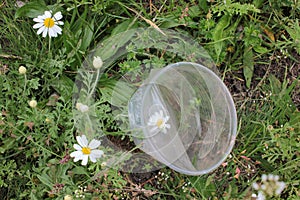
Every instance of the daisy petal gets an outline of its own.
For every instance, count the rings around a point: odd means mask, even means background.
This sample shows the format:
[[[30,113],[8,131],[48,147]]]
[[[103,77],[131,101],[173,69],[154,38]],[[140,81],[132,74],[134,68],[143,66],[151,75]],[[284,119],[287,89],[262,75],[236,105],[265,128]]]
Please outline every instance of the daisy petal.
[[[76,139],[79,145],[83,147],[87,147],[88,143],[87,139],[85,135],[81,135],[83,136],[77,136]]]
[[[82,151],[76,151],[74,152],[73,152],[69,155],[72,157],[76,157],[74,158],[80,159],[84,156],[83,155]]]
[[[44,27],[45,29],[43,31],[42,37],[46,37],[48,32],[48,29]]]
[[[62,16],[61,12],[58,12],[54,14],[54,18],[56,22],[57,21],[61,19],[62,19],[63,16]]]
[[[98,140],[93,139],[88,146],[89,148],[94,149],[95,149],[100,146],[101,142]]]
[[[81,151],[82,149],[82,147],[80,145],[76,144],[73,145],[73,146],[76,150]]]
[[[38,23],[34,25],[33,28],[36,29],[41,27],[45,24],[41,23]]]
[[[90,156],[94,156],[92,157],[97,158],[103,157],[101,156],[105,153],[101,150],[92,150]]]
[[[52,29],[56,32],[56,33],[61,34],[62,29],[58,26],[56,25],[54,25]]]
[[[52,15],[50,11],[45,11],[44,16],[47,18],[51,18],[51,14]]]
[[[52,28],[49,28],[49,36],[51,37],[55,37],[55,33]]]
[[[43,25],[37,32],[38,35],[42,33],[44,31],[45,27]]]
[[[81,164],[83,165],[87,165],[88,159],[89,156],[87,155],[83,155]]]
[[[33,20],[34,22],[43,23],[44,21],[44,19],[38,18],[34,18]]]
[[[91,162],[95,163],[97,161],[96,158],[96,156],[95,158],[92,154],[88,157],[90,157]]]
[[[64,22],[60,21],[57,21],[57,24],[60,25],[64,25]]]

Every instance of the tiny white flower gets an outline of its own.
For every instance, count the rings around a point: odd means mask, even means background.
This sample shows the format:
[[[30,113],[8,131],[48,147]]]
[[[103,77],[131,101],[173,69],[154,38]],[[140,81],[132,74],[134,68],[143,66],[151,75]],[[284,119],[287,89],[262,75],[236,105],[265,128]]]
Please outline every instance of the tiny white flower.
[[[170,127],[170,125],[166,123],[169,119],[169,116],[164,116],[162,110],[158,111],[160,112],[155,112],[150,118],[148,122],[148,125],[154,127],[149,131],[153,132],[158,130],[164,132],[162,133],[167,133],[167,129],[171,128]]]
[[[258,183],[254,182],[252,185],[253,189],[258,190],[260,189],[260,187]]]
[[[86,112],[90,109],[89,108],[88,106],[81,103],[76,103],[76,109],[82,112]]]
[[[278,182],[276,183],[277,189],[276,188],[275,193],[276,195],[280,195],[282,191],[283,191],[285,187],[285,183],[283,182]]]
[[[53,15],[52,16],[52,11],[46,11],[45,10],[44,15],[37,16],[39,17],[33,19],[33,21],[37,22],[33,27],[34,29],[38,29],[37,33],[38,35],[42,33],[42,37],[46,37],[48,33],[49,37],[57,37],[59,33],[60,35],[62,31],[62,29],[57,25],[61,25],[65,24],[61,21],[58,21],[63,18],[61,12],[58,12]]]
[[[27,70],[24,66],[20,66],[18,70],[20,74],[25,74]]]
[[[257,198],[257,194],[253,193],[251,196],[251,197],[256,199]]]
[[[275,180],[274,179],[274,175],[273,174],[269,174],[268,176],[268,180],[271,181]]]
[[[35,108],[37,105],[37,101],[36,100],[32,100],[29,102],[29,106],[33,108]]]
[[[265,174],[263,174],[261,178],[263,182],[266,182],[268,178],[269,177]]]
[[[94,57],[93,61],[93,65],[95,69],[98,69],[102,67],[103,63],[102,59],[98,56]]]
[[[91,161],[95,163],[97,158],[100,158],[103,154],[104,152],[101,150],[95,149],[98,148],[100,146],[101,142],[99,140],[93,139],[89,144],[85,135],[81,135],[83,136],[77,136],[76,139],[78,143],[73,146],[77,151],[71,153],[70,156],[73,157],[74,157],[74,162],[76,162],[80,160],[82,160],[81,164],[83,165],[87,165],[88,159],[89,157]]]
[[[263,192],[259,191],[258,193],[257,200],[265,200],[265,194],[264,196]]]

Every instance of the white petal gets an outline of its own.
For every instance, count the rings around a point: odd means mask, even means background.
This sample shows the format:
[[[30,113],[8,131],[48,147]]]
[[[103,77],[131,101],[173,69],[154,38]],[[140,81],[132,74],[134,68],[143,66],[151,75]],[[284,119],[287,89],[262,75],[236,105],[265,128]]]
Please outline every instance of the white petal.
[[[91,162],[95,163],[97,160],[95,159],[97,158],[92,155],[94,154],[90,154],[90,157],[89,155]]]
[[[169,116],[166,116],[164,119],[165,123],[166,122],[169,120]]]
[[[45,28],[43,31],[43,32],[42,36],[45,37],[46,37],[48,32],[48,28]]]
[[[76,150],[81,151],[82,149],[82,147],[80,145],[76,144],[73,145],[73,146]]]
[[[150,132],[156,132],[158,129],[158,127],[156,126],[154,127],[151,129],[150,128]]]
[[[42,33],[46,28],[47,27],[42,26],[37,32],[38,35]]]
[[[87,165],[88,159],[89,156],[87,155],[83,155],[82,161],[81,164],[83,165]]]
[[[163,116],[163,112],[164,111],[160,110],[159,115],[161,118]]]
[[[33,28],[36,29],[41,27],[45,24],[41,23],[38,23],[34,25]]]
[[[51,18],[51,14],[52,15],[50,11],[46,11],[45,10],[44,17],[49,18]]]
[[[34,22],[43,23],[44,21],[44,19],[38,18],[34,18],[33,20]]]
[[[55,32],[61,34],[62,29],[58,26],[56,25],[55,24],[52,28]]]
[[[51,37],[55,37],[55,34],[52,28],[49,28],[49,36]]]
[[[92,157],[97,158],[103,157],[101,156],[105,153],[101,150],[92,150],[90,156],[94,156]]]
[[[100,146],[101,142],[98,140],[93,139],[88,146],[89,148],[94,149],[95,149]]]
[[[76,159],[80,159],[84,156],[83,155],[82,151],[75,151],[70,154],[71,157],[75,157]]]
[[[165,128],[170,129],[170,125],[169,124],[165,124]]]
[[[60,21],[55,22],[59,25],[64,25],[64,22]]]
[[[88,142],[86,136],[84,135],[80,136],[77,136],[76,139],[79,145],[83,147],[87,147],[88,146]]]
[[[62,12],[58,12],[54,14],[54,20],[57,21],[63,18],[62,14],[60,13]]]

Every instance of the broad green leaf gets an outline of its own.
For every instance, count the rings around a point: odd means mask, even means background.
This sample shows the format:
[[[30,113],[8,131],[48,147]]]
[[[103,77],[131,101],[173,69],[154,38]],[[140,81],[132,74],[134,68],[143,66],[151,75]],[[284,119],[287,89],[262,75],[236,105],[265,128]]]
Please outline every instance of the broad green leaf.
[[[160,28],[172,28],[177,27],[183,24],[178,23],[175,19],[167,19],[166,21],[162,22],[162,25],[161,23]]]
[[[84,30],[84,34],[83,36],[81,45],[80,50],[85,51],[89,46],[93,38],[94,28],[94,20],[92,20],[89,25],[90,26],[86,26]]]
[[[225,42],[222,40],[225,36],[224,31],[225,28],[229,26],[231,18],[231,16],[227,15],[223,15],[219,21],[218,22],[213,32],[212,36],[215,43],[214,44],[214,48],[217,56],[218,62],[222,51],[223,51],[225,46]]]
[[[88,172],[85,170],[87,169],[79,166],[77,167],[76,167],[72,170],[74,174],[79,174],[80,176],[80,174],[84,175],[88,175]]]
[[[111,102],[112,105],[120,107],[122,106],[126,106],[128,103],[128,102],[135,91],[136,90],[127,83],[119,80],[113,89],[112,93]]]
[[[126,20],[123,22],[117,25],[113,30],[111,35],[115,35],[128,30],[134,28],[138,27],[137,26],[137,23],[135,22],[135,18],[131,18],[131,19]]]
[[[40,1],[35,1],[27,3],[23,6],[18,9],[15,14],[15,18],[22,17],[28,17],[33,18],[38,16],[44,13],[44,11],[48,10],[44,1],[38,0]]]
[[[255,52],[262,54],[264,54],[268,52],[269,50],[267,48],[260,46],[254,46],[253,48]]]
[[[52,185],[51,180],[51,178],[45,173],[41,174],[43,175],[37,175],[37,177],[42,183],[50,188],[52,188],[53,183]]]
[[[246,49],[243,56],[243,72],[245,79],[247,88],[250,88],[250,85],[252,80],[254,69],[253,53],[252,49]]]

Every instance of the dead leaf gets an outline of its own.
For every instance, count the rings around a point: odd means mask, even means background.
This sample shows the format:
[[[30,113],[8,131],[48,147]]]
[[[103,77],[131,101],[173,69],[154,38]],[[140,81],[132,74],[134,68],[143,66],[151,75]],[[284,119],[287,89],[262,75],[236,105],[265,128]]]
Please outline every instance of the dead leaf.
[[[272,30],[267,27],[262,27],[264,26],[260,27],[263,29],[264,33],[268,36],[271,41],[275,42],[275,37],[272,31]]]
[[[56,106],[56,102],[57,102],[60,96],[58,94],[54,93],[49,97],[49,99],[46,105],[49,106]]]
[[[34,124],[33,122],[32,122],[24,122],[24,125],[28,127],[32,132]]]

